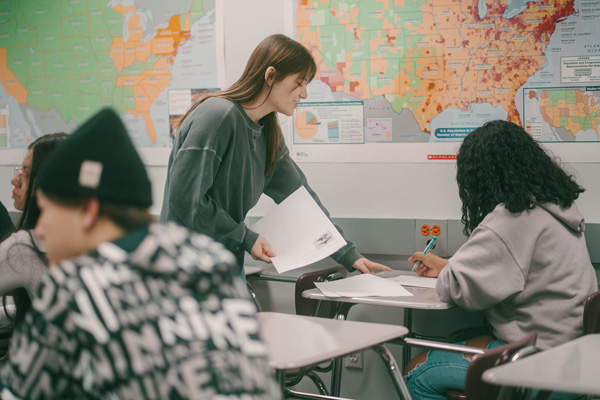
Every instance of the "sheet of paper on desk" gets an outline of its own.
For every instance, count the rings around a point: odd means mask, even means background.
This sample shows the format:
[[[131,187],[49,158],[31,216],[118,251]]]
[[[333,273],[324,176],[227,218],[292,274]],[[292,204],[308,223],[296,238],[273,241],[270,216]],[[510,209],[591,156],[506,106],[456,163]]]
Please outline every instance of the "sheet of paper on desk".
[[[276,256],[271,258],[274,266],[279,273],[299,268],[318,261],[332,254],[347,243],[304,187],[300,187],[250,228],[266,239]]]
[[[315,284],[326,297],[367,297],[372,296],[385,297],[408,296],[414,296],[398,283],[391,280],[379,277],[369,274],[362,274],[334,281],[322,282],[315,282]]]
[[[386,278],[399,283],[406,286],[420,287],[429,288],[435,288],[437,282],[437,278],[430,278],[421,276],[405,275],[402,275],[390,278]]]

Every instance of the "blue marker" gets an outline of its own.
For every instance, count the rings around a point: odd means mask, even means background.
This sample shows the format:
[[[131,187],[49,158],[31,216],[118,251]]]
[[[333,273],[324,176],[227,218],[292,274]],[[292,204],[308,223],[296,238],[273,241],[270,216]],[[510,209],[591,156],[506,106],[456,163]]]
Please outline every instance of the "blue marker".
[[[435,243],[437,239],[437,236],[433,236],[432,240],[430,240],[423,252],[423,254],[426,254],[427,252],[435,247]],[[416,271],[416,270],[419,266],[421,263],[421,261],[419,259],[413,266],[412,271]]]

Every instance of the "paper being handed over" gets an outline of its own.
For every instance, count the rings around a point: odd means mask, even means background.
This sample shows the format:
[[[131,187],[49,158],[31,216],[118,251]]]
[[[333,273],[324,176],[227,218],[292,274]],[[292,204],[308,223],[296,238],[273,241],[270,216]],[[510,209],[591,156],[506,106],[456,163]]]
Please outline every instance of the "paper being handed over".
[[[301,187],[293,193],[252,226],[252,230],[260,234],[269,243],[270,249],[277,255],[271,258],[274,266],[279,273],[299,268],[323,259],[347,244],[345,240],[308,192],[305,187]]]

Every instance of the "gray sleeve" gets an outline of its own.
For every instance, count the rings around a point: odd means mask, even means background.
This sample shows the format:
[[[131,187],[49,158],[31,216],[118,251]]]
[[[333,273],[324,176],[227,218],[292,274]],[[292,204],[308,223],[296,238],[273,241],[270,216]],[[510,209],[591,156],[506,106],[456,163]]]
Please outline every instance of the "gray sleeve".
[[[443,301],[454,304],[469,311],[484,310],[493,306],[522,291],[525,283],[525,276],[524,269],[520,266],[502,238],[490,229],[480,226],[472,234],[468,241],[459,249],[439,275],[436,287],[437,293]]]
[[[278,204],[303,185],[329,219],[330,217],[329,213],[320,200],[317,195],[310,187],[305,176],[296,163],[292,160],[284,143],[280,149],[281,155],[277,163],[271,179],[266,188],[264,193],[273,199]],[[355,244],[344,237],[348,244],[330,256],[336,261],[345,266],[348,270],[352,271],[354,262],[363,256],[357,252]],[[339,226],[334,225],[343,237],[344,235]]]
[[[226,118],[222,118],[218,125],[209,123],[193,123],[184,143],[174,156],[170,168],[165,189],[165,197],[161,219],[172,220],[185,226],[191,230],[203,233],[214,238],[233,251],[238,251],[243,245],[248,230],[245,224],[236,222],[209,194],[221,162],[221,157],[219,153],[227,144],[227,138],[232,129]],[[204,138],[203,129],[210,129],[215,135],[206,135],[209,139]]]
[[[47,268],[43,262],[34,250],[29,231],[22,230],[15,233],[10,236],[0,244],[0,295],[5,295],[9,292],[17,288],[25,288],[30,296],[32,296],[43,275],[47,272]]]

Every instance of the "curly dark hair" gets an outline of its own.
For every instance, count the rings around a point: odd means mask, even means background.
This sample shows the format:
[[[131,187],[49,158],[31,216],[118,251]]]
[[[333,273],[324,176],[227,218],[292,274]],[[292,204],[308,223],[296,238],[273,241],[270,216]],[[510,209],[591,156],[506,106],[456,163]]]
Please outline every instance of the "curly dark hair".
[[[469,235],[498,204],[503,203],[510,212],[517,213],[534,208],[537,203],[553,203],[565,208],[569,207],[585,189],[576,183],[573,177],[565,172],[559,165],[560,161],[551,156],[521,127],[509,121],[496,120],[488,122],[467,135],[459,150],[457,158],[457,180],[462,207],[462,216],[461,220],[464,225],[464,234]]]

